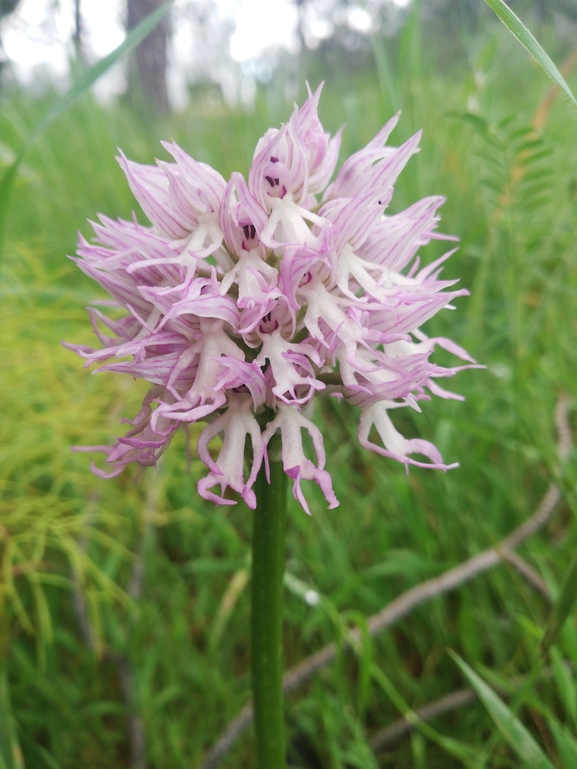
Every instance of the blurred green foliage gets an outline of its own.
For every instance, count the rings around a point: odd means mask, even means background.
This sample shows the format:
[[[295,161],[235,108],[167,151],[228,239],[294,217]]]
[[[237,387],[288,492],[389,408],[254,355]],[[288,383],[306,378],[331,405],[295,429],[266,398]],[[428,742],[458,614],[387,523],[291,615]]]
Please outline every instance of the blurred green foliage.
[[[194,486],[203,469],[180,434],[155,471],[130,470],[112,481],[92,476],[87,455],[70,453],[72,444],[109,444],[138,407],[145,385],[110,374],[90,375],[60,340],[91,344],[92,336],[84,306],[103,294],[64,255],[74,253],[76,230],[89,234],[85,220],[97,212],[129,218],[134,202],[114,158],[116,145],[140,163],[165,154],[157,140],[174,137],[188,153],[227,174],[247,170],[256,140],[269,127],[287,119],[291,106],[275,81],[259,91],[254,109],[229,108],[200,92],[191,107],[165,124],[137,121],[123,107],[105,110],[86,97],[46,131],[29,154],[18,177],[8,220],[0,309],[2,419],[0,423],[0,757],[6,766],[19,766],[16,739],[28,769],[119,769],[130,765],[130,716],[120,658],[131,668],[134,708],[144,727],[150,768],[192,767],[248,697],[248,567],[251,519],[246,508],[213,508],[198,498]],[[554,103],[540,132],[531,123],[550,86],[545,77],[505,33],[497,29],[472,41],[469,64],[440,69],[415,18],[392,49],[384,40],[374,40],[374,66],[363,70],[328,72],[320,109],[322,123],[332,132],[346,121],[341,159],[365,144],[393,112],[404,111],[393,139],[397,144],[424,127],[422,148],[398,181],[392,209],[400,210],[423,195],[445,194],[441,231],[461,236],[460,250],[448,264],[445,276],[459,278],[472,294],[429,324],[427,332],[453,337],[488,368],[460,373],[450,384],[468,400],[425,402],[422,414],[398,413],[397,424],[403,432],[436,441],[448,463],[458,459],[462,467],[445,474],[405,468],[357,448],[355,411],[330,401],[317,411],[340,508],[329,512],[315,486],[307,489],[312,518],[291,502],[287,548],[288,572],[284,650],[288,667],[340,635],[344,623],[358,626],[402,591],[495,543],[532,513],[552,477],[559,477],[568,494],[547,530],[527,541],[521,551],[555,594],[575,550],[575,459],[559,468],[553,412],[559,394],[575,395],[575,339],[577,331],[577,162],[574,117],[561,99]],[[369,751],[369,736],[396,718],[403,702],[415,708],[464,685],[447,647],[484,672],[483,680],[511,693],[511,707],[554,766],[570,767],[575,756],[577,632],[571,617],[553,651],[551,675],[534,678],[516,694],[511,682],[530,671],[549,606],[513,568],[504,565],[413,612],[389,632],[365,641],[356,655],[341,654],[304,689],[288,697],[287,712],[293,767],[493,768],[518,766],[516,754],[480,704],[454,711],[377,758]],[[4,94],[0,118],[0,161],[6,165],[48,105],[23,93]],[[245,736],[222,763],[223,769],[253,766],[252,743]],[[433,243],[422,252],[426,261],[439,256],[443,244]],[[299,75],[316,87],[319,77],[304,66]],[[303,585],[318,592],[322,600],[310,606]]]

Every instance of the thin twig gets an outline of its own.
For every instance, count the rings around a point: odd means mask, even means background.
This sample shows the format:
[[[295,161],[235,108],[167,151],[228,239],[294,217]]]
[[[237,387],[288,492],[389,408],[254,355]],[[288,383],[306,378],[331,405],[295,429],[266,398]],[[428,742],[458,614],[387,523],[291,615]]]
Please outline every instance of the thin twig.
[[[559,397],[555,411],[555,423],[558,433],[558,452],[559,458],[562,462],[566,461],[569,457],[573,443],[571,430],[568,418],[568,414],[572,404],[572,400],[569,396],[564,394]]]
[[[510,550],[502,550],[501,553],[503,559],[513,566],[546,600],[550,605],[552,602],[552,597],[548,588],[544,581],[534,568],[516,553]]]
[[[382,752],[401,739],[418,727],[418,721],[429,722],[435,718],[476,701],[478,697],[477,693],[472,689],[462,689],[444,696],[425,705],[412,712],[418,718],[409,720],[405,717],[401,717],[388,726],[380,730],[370,738],[369,743],[372,750],[376,753]],[[507,688],[496,685],[497,692],[506,696],[511,694],[511,690],[522,686],[526,681],[526,677],[518,677],[510,680]],[[540,678],[546,680],[550,678],[552,673],[551,668],[547,667],[542,671]],[[566,660],[564,664],[568,672],[573,673],[573,667]]]
[[[367,624],[369,635],[373,636],[387,629],[410,613],[418,606],[436,597],[459,587],[480,574],[507,560],[507,555],[548,522],[561,498],[561,493],[557,484],[551,483],[533,515],[495,546],[489,548],[437,577],[426,581],[404,592],[379,612],[369,617]],[[252,722],[253,716],[252,704],[248,702],[228,725],[206,754],[198,769],[214,769]],[[337,654],[337,645],[333,641],[289,670],[283,677],[283,693],[288,694],[309,681],[319,669],[331,663]],[[560,396],[555,411],[555,421],[558,433],[558,456],[563,462],[569,455],[572,443],[568,417],[571,401],[567,396]],[[351,630],[343,641],[347,647],[356,646],[361,640],[361,632],[356,628]]]
[[[73,602],[74,612],[84,641],[91,651],[97,653],[96,643],[96,639],[88,613],[86,602],[83,591],[79,571],[75,566],[72,570],[73,596]]]
[[[478,697],[473,689],[463,689],[442,697],[414,711],[419,721],[428,722],[441,715],[474,702]],[[374,734],[369,741],[370,748],[376,753],[383,751],[413,731],[415,724],[405,718],[401,717],[388,726]]]
[[[143,721],[135,706],[137,699],[134,684],[134,677],[132,667],[130,661],[126,655],[122,654],[116,654],[116,661],[119,672],[120,680],[124,698],[129,709],[129,724],[131,765],[132,769],[146,769],[147,765],[146,756],[146,746],[145,733]]]

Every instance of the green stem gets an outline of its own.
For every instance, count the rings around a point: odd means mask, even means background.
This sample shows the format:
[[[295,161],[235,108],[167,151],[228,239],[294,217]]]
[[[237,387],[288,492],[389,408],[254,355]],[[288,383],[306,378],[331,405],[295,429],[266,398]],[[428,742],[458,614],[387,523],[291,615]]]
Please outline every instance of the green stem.
[[[270,472],[270,486],[267,481],[262,467],[255,485],[257,504],[254,514],[252,552],[252,605],[251,628],[251,658],[254,716],[257,750],[257,769],[285,769],[285,750],[282,682],[282,605],[283,577],[285,565],[284,550],[284,540],[286,523],[287,481],[280,459],[281,438],[275,435],[269,444]]]

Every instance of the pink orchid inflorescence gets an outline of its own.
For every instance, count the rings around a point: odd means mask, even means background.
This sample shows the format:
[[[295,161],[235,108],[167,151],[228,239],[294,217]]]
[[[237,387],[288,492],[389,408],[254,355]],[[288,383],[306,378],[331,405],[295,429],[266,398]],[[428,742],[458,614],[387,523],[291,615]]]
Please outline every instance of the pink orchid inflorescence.
[[[436,385],[436,379],[452,375],[463,367],[443,368],[428,362],[436,344],[470,363],[475,363],[462,348],[446,338],[427,338],[420,326],[466,290],[442,291],[457,281],[439,280],[441,265],[452,252],[421,268],[416,252],[433,238],[453,239],[434,233],[443,197],[426,197],[399,214],[385,215],[396,178],[418,148],[420,133],[397,148],[384,146],[399,117],[393,117],[365,148],[348,158],[331,184],[342,132],[331,138],[323,129],[317,114],[320,87],[280,129],[270,128],[257,144],[247,181],[237,172],[227,181],[211,167],[190,157],[174,143],[163,144],[175,162],[158,161],[155,167],[118,159],[134,194],[153,226],[102,217],[93,226],[98,242],[93,245],[80,236],[76,262],[85,273],[99,282],[127,314],[112,320],[95,307],[89,309],[94,330],[104,348],[68,345],[91,363],[112,358],[127,359],[101,366],[98,370],[128,373],[153,384],[127,434],[110,446],[81,447],[106,452],[110,473],[92,467],[102,477],[116,476],[131,462],[154,466],[179,425],[208,422],[198,437],[197,452],[210,471],[198,484],[199,495],[218,504],[236,504],[224,494],[231,488],[253,509],[257,501],[252,487],[263,462],[268,467],[267,446],[274,433],[281,432],[283,469],[293,481],[293,494],[309,513],[300,480],[316,480],[331,508],[338,504],[326,466],[322,434],[311,418],[315,394],[337,395],[360,409],[359,444],[403,463],[448,470],[435,446],[424,439],[405,439],[392,425],[388,411],[405,405],[419,411],[418,401],[435,396],[460,398]],[[303,431],[310,435],[316,459],[307,457],[302,444]],[[209,443],[220,434],[223,441],[216,461],[209,451]],[[250,470],[245,469],[245,443],[251,437]],[[423,463],[408,456],[416,452],[431,461]],[[383,445],[370,440],[373,427]]]

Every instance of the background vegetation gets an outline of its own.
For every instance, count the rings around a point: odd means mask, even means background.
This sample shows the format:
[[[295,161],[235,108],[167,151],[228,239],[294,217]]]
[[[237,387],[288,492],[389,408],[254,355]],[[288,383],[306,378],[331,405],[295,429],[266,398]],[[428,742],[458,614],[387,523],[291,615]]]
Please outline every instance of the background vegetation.
[[[551,767],[577,766],[577,630],[571,618],[548,660],[535,663],[541,628],[576,547],[575,455],[560,463],[553,412],[560,396],[574,397],[577,318],[577,169],[575,118],[561,98],[551,102],[548,80],[505,31],[488,24],[470,34],[451,61],[413,14],[397,40],[374,39],[372,53],[355,66],[311,56],[298,64],[299,102],[304,97],[303,79],[326,82],[319,113],[331,133],[346,121],[341,159],[365,144],[392,113],[402,109],[395,144],[424,127],[422,148],[397,183],[394,211],[428,194],[446,195],[441,231],[459,235],[462,245],[445,270],[472,293],[428,325],[430,334],[448,334],[488,368],[461,373],[450,383],[467,401],[426,403],[421,415],[397,414],[402,431],[435,441],[448,462],[459,460],[460,468],[445,474],[403,467],[358,449],[355,410],[327,403],[318,410],[340,507],[329,512],[315,486],[307,489],[313,516],[290,507],[284,651],[288,668],[356,626],[362,640],[354,653],[338,652],[335,661],[287,698],[291,766],[305,769],[501,767],[533,766],[476,701],[459,707],[375,754],[369,740],[408,706],[415,709],[465,686],[463,673],[446,651],[452,648],[492,685],[534,738]],[[90,234],[85,220],[97,213],[130,218],[134,203],[114,156],[117,146],[140,163],[164,156],[158,139],[173,138],[190,154],[226,174],[247,170],[257,138],[290,115],[281,75],[260,89],[253,109],[231,108],[200,87],[186,113],[146,122],[122,106],[104,110],[87,95],[42,135],[20,169],[7,224],[0,306],[0,610],[0,766],[56,769],[193,768],[249,696],[247,644],[250,514],[244,507],[216,508],[201,501],[195,490],[201,467],[180,436],[154,471],[129,471],[107,482],[90,474],[87,455],[70,453],[70,445],[110,443],[142,397],[142,383],[103,373],[93,378],[60,342],[92,343],[85,305],[102,294],[71,262],[77,230]],[[547,528],[526,541],[518,552],[532,579],[507,561],[458,589],[424,604],[385,632],[369,638],[366,620],[404,591],[495,544],[532,514],[553,479],[564,496]],[[51,102],[14,90],[0,96],[0,159],[5,165]],[[245,734],[221,762],[223,768],[252,767],[252,741]],[[567,55],[546,26],[550,52],[559,63]],[[429,261],[441,252],[433,243],[422,254]]]

